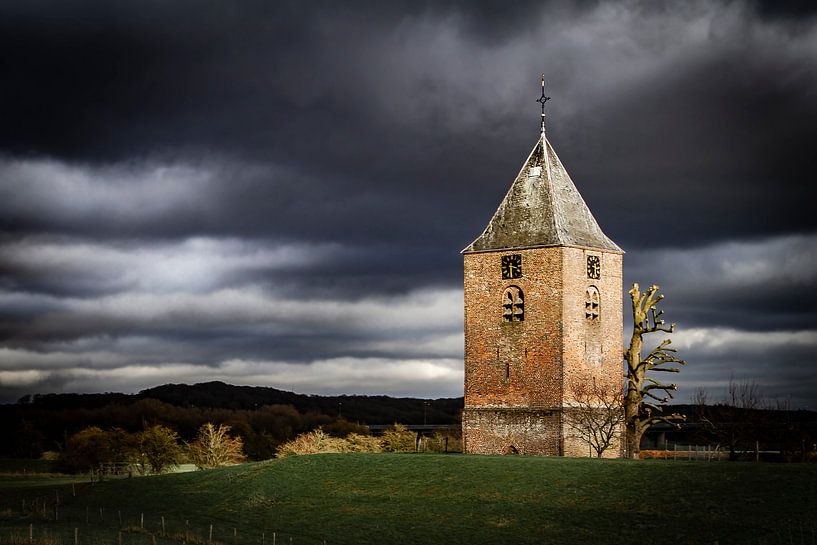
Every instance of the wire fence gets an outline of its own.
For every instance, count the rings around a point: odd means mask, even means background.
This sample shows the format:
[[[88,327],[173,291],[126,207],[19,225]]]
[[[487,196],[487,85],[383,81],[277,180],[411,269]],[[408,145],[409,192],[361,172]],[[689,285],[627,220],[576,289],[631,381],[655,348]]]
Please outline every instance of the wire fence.
[[[744,448],[730,450],[719,445],[702,445],[671,443],[663,444],[664,448],[646,449],[641,449],[641,459],[656,459],[690,461],[721,461],[733,459],[739,459],[749,461],[761,461],[780,457],[782,453],[778,450],[764,449],[758,441],[753,448],[748,449]]]
[[[0,520],[0,545],[19,545],[23,544],[42,545],[159,545],[183,544],[204,545],[327,545],[328,541],[319,537],[287,532],[279,529],[259,528],[248,530],[244,527],[231,525],[223,520],[208,522],[172,517],[154,513],[125,511],[108,506],[81,505],[75,502],[67,504],[61,502],[58,491],[53,498],[38,497],[31,500],[22,500],[19,510],[5,509]]]
[[[664,449],[641,449],[641,458],[646,459],[650,459],[698,461],[712,461],[727,460],[730,454],[717,446],[706,445],[673,444],[665,445]]]

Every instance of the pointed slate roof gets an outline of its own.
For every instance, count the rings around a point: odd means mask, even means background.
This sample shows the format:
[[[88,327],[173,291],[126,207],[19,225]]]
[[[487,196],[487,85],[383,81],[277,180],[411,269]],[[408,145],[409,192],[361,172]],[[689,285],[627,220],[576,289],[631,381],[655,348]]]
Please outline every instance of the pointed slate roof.
[[[620,247],[607,237],[602,231],[543,132],[536,145],[483,233],[461,252],[466,253],[507,249],[553,246],[568,246],[603,250],[623,253]]]

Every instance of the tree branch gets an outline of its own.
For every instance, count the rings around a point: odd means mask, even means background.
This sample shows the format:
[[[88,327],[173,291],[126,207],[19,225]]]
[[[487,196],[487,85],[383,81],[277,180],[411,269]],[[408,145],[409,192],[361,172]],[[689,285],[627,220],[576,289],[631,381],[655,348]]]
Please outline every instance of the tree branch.
[[[661,405],[673,398],[673,392],[677,390],[677,384],[667,384],[646,375],[651,371],[677,373],[686,362],[676,355],[676,350],[671,346],[671,339],[664,339],[644,357],[642,357],[643,335],[654,332],[674,333],[675,323],[668,325],[662,317],[664,312],[656,307],[664,298],[657,285],[652,285],[642,293],[638,284],[634,283],[629,292],[631,298],[633,314],[633,334],[629,348],[623,351],[627,362],[627,389],[625,407],[625,418],[630,456],[637,457],[641,436],[651,424],[662,422],[670,423],[683,418],[679,415],[663,415]]]

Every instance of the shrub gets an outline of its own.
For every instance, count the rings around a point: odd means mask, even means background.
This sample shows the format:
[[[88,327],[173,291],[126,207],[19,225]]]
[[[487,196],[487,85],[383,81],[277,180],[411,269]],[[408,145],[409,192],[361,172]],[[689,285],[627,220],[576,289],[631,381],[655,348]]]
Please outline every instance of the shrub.
[[[345,437],[345,439],[351,452],[383,452],[382,440],[376,437],[355,433],[351,433]]]
[[[142,475],[149,472],[160,473],[178,464],[182,453],[178,441],[178,436],[176,432],[164,426],[156,425],[134,435],[134,454],[137,467]]]
[[[351,433],[344,438],[333,437],[326,434],[322,428],[318,428],[309,432],[299,435],[294,439],[280,446],[277,451],[277,457],[285,457],[291,455],[298,455],[328,453],[361,452],[383,452],[381,439],[363,434]]]
[[[111,439],[111,433],[95,426],[82,429],[67,439],[64,450],[60,453],[59,465],[61,470],[72,472],[79,472],[97,469],[103,463],[113,461],[116,455],[112,450]]]
[[[411,452],[415,451],[416,445],[416,433],[409,431],[403,424],[394,424],[393,426],[385,430],[382,437],[383,452]]]
[[[345,439],[332,437],[326,434],[320,427],[316,429],[299,435],[294,439],[280,446],[277,451],[277,456],[282,458],[291,455],[299,455],[325,453],[350,452],[349,446]]]
[[[221,467],[227,465],[233,465],[243,462],[246,458],[243,452],[243,445],[241,437],[231,437],[229,434],[231,427],[226,425],[215,426],[209,422],[200,427],[196,440],[188,446],[191,459],[200,469]]]

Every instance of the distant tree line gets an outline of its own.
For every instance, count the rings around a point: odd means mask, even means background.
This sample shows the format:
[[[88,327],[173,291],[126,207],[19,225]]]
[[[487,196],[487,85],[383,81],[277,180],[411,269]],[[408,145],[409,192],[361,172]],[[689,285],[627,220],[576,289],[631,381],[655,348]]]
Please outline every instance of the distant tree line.
[[[792,411],[788,403],[780,400],[770,401],[764,398],[758,385],[751,381],[738,381],[732,378],[727,385],[725,397],[714,404],[710,404],[708,394],[700,388],[694,396],[694,412],[690,420],[698,425],[697,434],[710,444],[714,444],[729,452],[729,460],[752,458],[760,459],[760,450],[779,452],[778,461],[817,461],[817,413],[810,411]]]
[[[107,465],[116,464],[127,465],[131,471],[135,469],[141,474],[160,473],[179,462],[181,455],[181,448],[178,441],[178,436],[173,430],[161,425],[154,425],[136,433],[130,433],[120,428],[105,430],[95,426],[89,426],[69,436],[60,452],[58,464],[60,470],[74,473],[96,471]]]
[[[38,458],[45,450],[63,452],[69,438],[84,429],[94,427],[106,433],[116,430],[130,434],[139,434],[159,424],[177,434],[179,441],[189,443],[195,439],[201,427],[207,424],[231,426],[231,435],[241,439],[244,452],[249,459],[260,460],[272,458],[279,446],[301,434],[320,427],[330,436],[343,437],[352,432],[366,434],[365,424],[419,424],[426,423],[458,425],[462,398],[432,400],[426,403],[421,399],[380,396],[306,396],[269,388],[233,386],[218,382],[193,385],[167,385],[134,395],[116,394],[58,394],[27,396],[14,405],[0,405],[0,427],[11,432],[7,436],[10,440],[0,443],[0,456]]]
[[[175,431],[166,426],[158,424],[152,425],[139,432],[130,433],[120,428],[105,430],[95,426],[89,426],[69,436],[58,454],[57,470],[73,473],[88,472],[100,474],[110,473],[115,474],[136,472],[143,475],[161,473],[184,462],[190,462],[202,469],[215,468],[245,461],[241,437],[232,436],[230,426],[207,423],[200,427],[195,439],[190,443],[183,443]]]
[[[383,396],[347,395],[333,396],[303,395],[267,387],[237,386],[215,381],[191,385],[181,384],[169,384],[145,390],[133,395],[117,393],[91,394],[52,394],[23,396],[17,404],[57,410],[101,408],[110,405],[127,405],[143,399],[153,399],[178,407],[202,407],[238,410],[253,410],[268,405],[290,405],[302,414],[313,413],[342,417],[349,421],[367,424],[385,424],[396,422],[407,424],[420,424],[425,423],[447,424],[458,422],[463,403],[463,397],[433,399],[427,406],[424,399]]]
[[[647,446],[663,447],[665,442],[692,445],[704,445],[728,453],[730,460],[756,460],[792,462],[817,461],[817,412],[804,410],[792,410],[783,403],[758,403],[746,400],[728,398],[711,402],[706,394],[700,391],[695,394],[695,404],[671,406],[674,411],[687,417],[680,426],[657,426],[648,431]],[[749,383],[733,384],[728,387],[730,397],[735,390],[755,388]]]
[[[9,457],[39,458],[44,451],[56,451],[68,456],[65,461],[79,469],[82,464],[70,461],[69,440],[81,431],[89,442],[107,434],[108,445],[100,451],[107,461],[123,461],[122,449],[137,439],[147,441],[146,431],[161,426],[172,432],[188,458],[194,463],[190,449],[206,424],[231,427],[228,437],[241,440],[243,454],[252,461],[272,458],[283,444],[318,428],[328,437],[345,438],[352,434],[367,436],[366,424],[443,424],[458,428],[463,398],[427,400],[381,396],[305,396],[268,388],[230,386],[220,382],[195,385],[168,385],[135,394],[57,394],[27,397],[14,404],[0,406],[0,425],[6,433],[0,445],[0,456]],[[755,385],[731,382],[728,398],[710,402],[703,393],[697,394],[694,405],[672,405],[669,410],[684,417],[680,425],[658,426],[648,432],[648,441],[655,443],[656,433],[662,433],[669,441],[714,446],[729,451],[734,460],[752,452],[759,442],[764,450],[779,450],[781,459],[794,461],[817,456],[817,411],[794,411],[779,403],[773,407],[759,401]],[[592,431],[611,427],[609,419],[598,419],[595,411],[592,427],[579,420],[580,428]],[[453,437],[426,438],[428,442],[458,440]],[[603,450],[605,435],[601,434],[596,450]],[[137,463],[149,469],[151,460],[142,460]],[[595,407],[600,403],[590,396],[588,403]],[[90,457],[95,468],[101,462]]]

